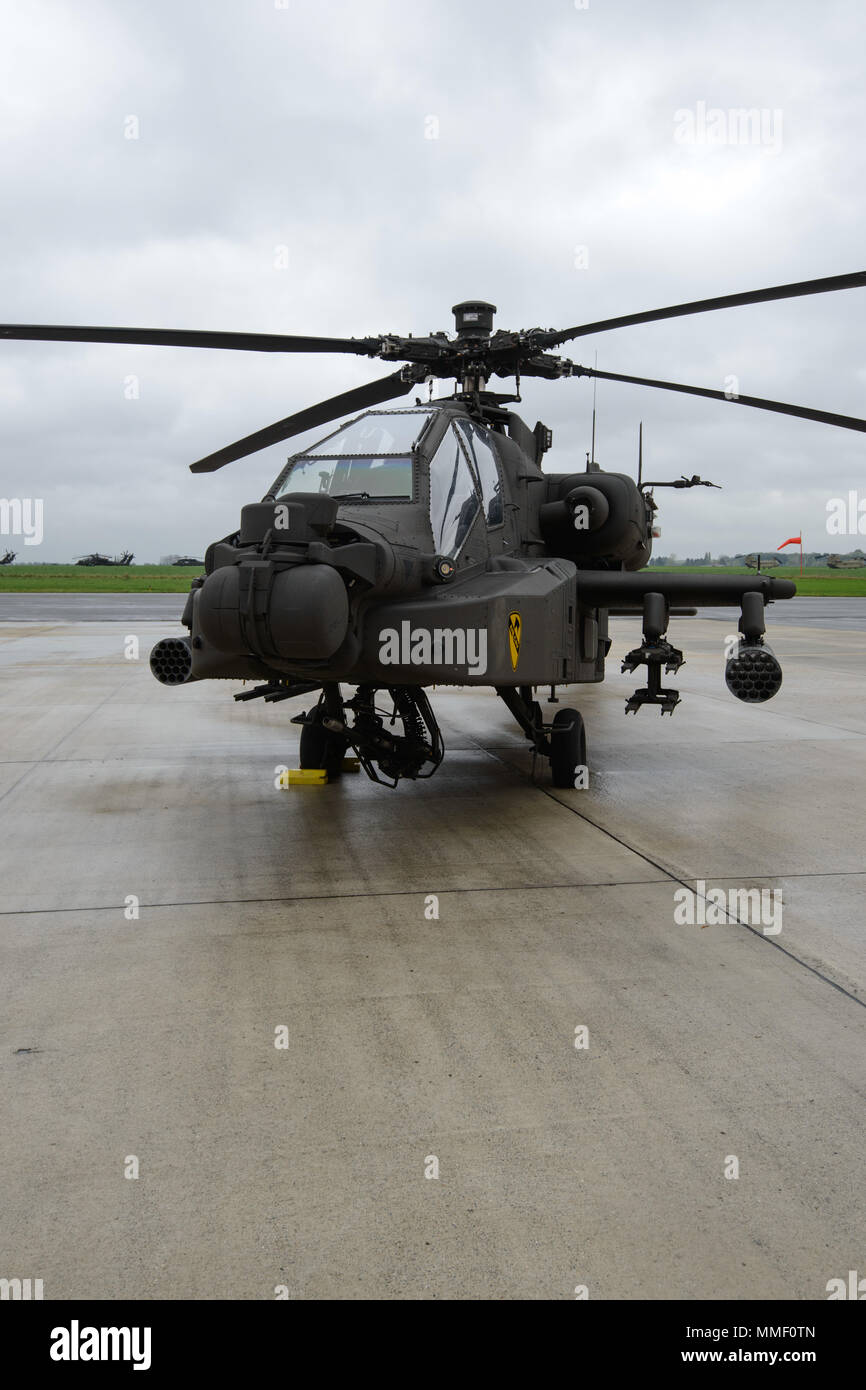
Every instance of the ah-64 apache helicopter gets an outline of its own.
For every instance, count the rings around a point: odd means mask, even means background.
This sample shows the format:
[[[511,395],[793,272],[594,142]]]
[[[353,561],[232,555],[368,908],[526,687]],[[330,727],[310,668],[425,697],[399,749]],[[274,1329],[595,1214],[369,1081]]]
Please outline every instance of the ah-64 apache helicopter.
[[[162,639],[150,654],[154,676],[168,686],[203,679],[244,679],[259,683],[234,697],[274,702],[320,691],[316,706],[301,716],[300,765],[338,775],[350,746],[371,778],[386,783],[432,775],[443,758],[443,742],[424,688],[436,684],[493,686],[538,754],[550,759],[554,785],[570,788],[587,757],[582,716],[569,707],[546,724],[533,688],[599,682],[604,676],[609,614],[641,614],[643,641],[623,660],[623,671],[647,666],[647,683],[626,702],[626,713],[649,703],[672,714],[680,696],[661,686],[661,673],[676,671],[684,657],[666,638],[670,613],[704,604],[739,606],[740,643],[725,665],[727,687],[742,701],[765,701],[781,687],[782,669],[765,640],[764,605],[795,595],[793,582],[763,575],[717,576],[642,573],[651,555],[655,486],[708,486],[697,476],[659,485],[601,469],[593,461],[568,475],[541,471],[552,433],[540,422],[532,430],[508,407],[519,400],[520,377],[593,377],[729,401],[721,391],[597,370],[572,363],[549,351],[574,338],[650,321],[866,285],[863,272],[681,304],[557,330],[493,331],[494,305],[474,300],[455,305],[456,336],[331,338],[227,332],[12,325],[0,327],[6,338],[204,347],[269,352],[347,353],[404,364],[382,378],[304,409],[190,465],[194,472],[210,472],[256,451],[359,411],[365,412],[291,458],[261,502],[243,506],[239,528],[207,548],[204,577],[194,579],[182,618],[190,637]],[[742,395],[734,403],[866,432],[863,419]],[[457,380],[452,396],[391,410],[376,409],[432,378]],[[517,379],[516,395],[486,389],[491,376]],[[382,690],[391,698],[388,711],[376,699]]]
[[[111,557],[95,552],[76,558],[75,565],[89,567],[123,567],[129,565],[134,558],[133,552],[126,551],[119,557]]]

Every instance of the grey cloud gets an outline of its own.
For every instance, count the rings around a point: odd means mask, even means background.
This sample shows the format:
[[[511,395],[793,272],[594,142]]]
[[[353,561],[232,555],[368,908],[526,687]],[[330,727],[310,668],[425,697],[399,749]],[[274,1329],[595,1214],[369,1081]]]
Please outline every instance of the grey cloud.
[[[451,328],[450,304],[471,294],[494,300],[500,326],[557,325],[861,267],[864,192],[862,13],[856,3],[732,5],[567,3],[349,0],[288,4],[152,3],[3,6],[3,138],[0,150],[2,318],[14,321],[106,323],[366,334]],[[283,445],[207,479],[188,475],[187,462],[294,409],[379,374],[379,365],[351,359],[263,358],[222,352],[0,343],[0,399],[3,403],[3,494],[46,498],[45,559],[128,545],[142,559],[201,548],[234,527],[240,504],[262,493],[287,453]],[[667,498],[661,549],[682,554],[769,546],[802,527],[818,543],[826,499],[862,482],[864,440],[836,429],[604,382],[599,388],[599,456],[607,467],[633,469],[640,418],[654,476],[698,471],[725,484],[723,492]],[[863,415],[866,362],[862,291],[620,330],[564,348],[573,359],[605,368],[719,387],[734,372],[743,391]],[[675,113],[701,102],[712,108],[765,107],[783,112],[782,149],[684,146],[674,140]],[[590,383],[525,384],[524,413],[554,427],[553,468],[570,468],[590,444]],[[123,139],[126,116],[140,118],[140,139]],[[123,398],[128,375],[140,377],[140,399]],[[438,139],[424,139],[427,116],[439,119]],[[575,247],[588,247],[588,269],[575,268]],[[274,268],[275,247],[287,247],[287,269]]]

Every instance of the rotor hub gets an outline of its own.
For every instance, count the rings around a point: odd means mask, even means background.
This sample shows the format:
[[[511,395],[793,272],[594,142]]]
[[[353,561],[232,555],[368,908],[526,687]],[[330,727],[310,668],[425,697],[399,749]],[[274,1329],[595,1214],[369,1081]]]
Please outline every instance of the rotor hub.
[[[452,312],[455,317],[455,328],[459,339],[477,342],[486,341],[490,336],[493,326],[493,317],[497,310],[495,305],[485,301],[465,301],[452,306]]]

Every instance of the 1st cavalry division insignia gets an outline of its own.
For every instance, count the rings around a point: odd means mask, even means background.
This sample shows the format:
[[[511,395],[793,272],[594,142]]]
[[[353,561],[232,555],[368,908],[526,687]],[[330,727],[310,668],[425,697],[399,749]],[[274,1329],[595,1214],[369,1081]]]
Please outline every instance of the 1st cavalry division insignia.
[[[512,667],[516,671],[519,657],[522,625],[520,614],[516,611],[509,614],[508,629],[509,644]]]

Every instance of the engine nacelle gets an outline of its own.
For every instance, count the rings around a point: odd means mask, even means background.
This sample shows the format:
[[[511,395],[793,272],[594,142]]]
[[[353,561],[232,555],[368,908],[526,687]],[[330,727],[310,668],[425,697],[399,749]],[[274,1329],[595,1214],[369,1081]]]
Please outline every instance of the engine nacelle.
[[[594,471],[548,477],[548,500],[539,508],[539,526],[546,545],[553,552],[578,564],[610,561],[629,570],[638,570],[648,563],[652,547],[646,501],[633,479],[624,474]]]

